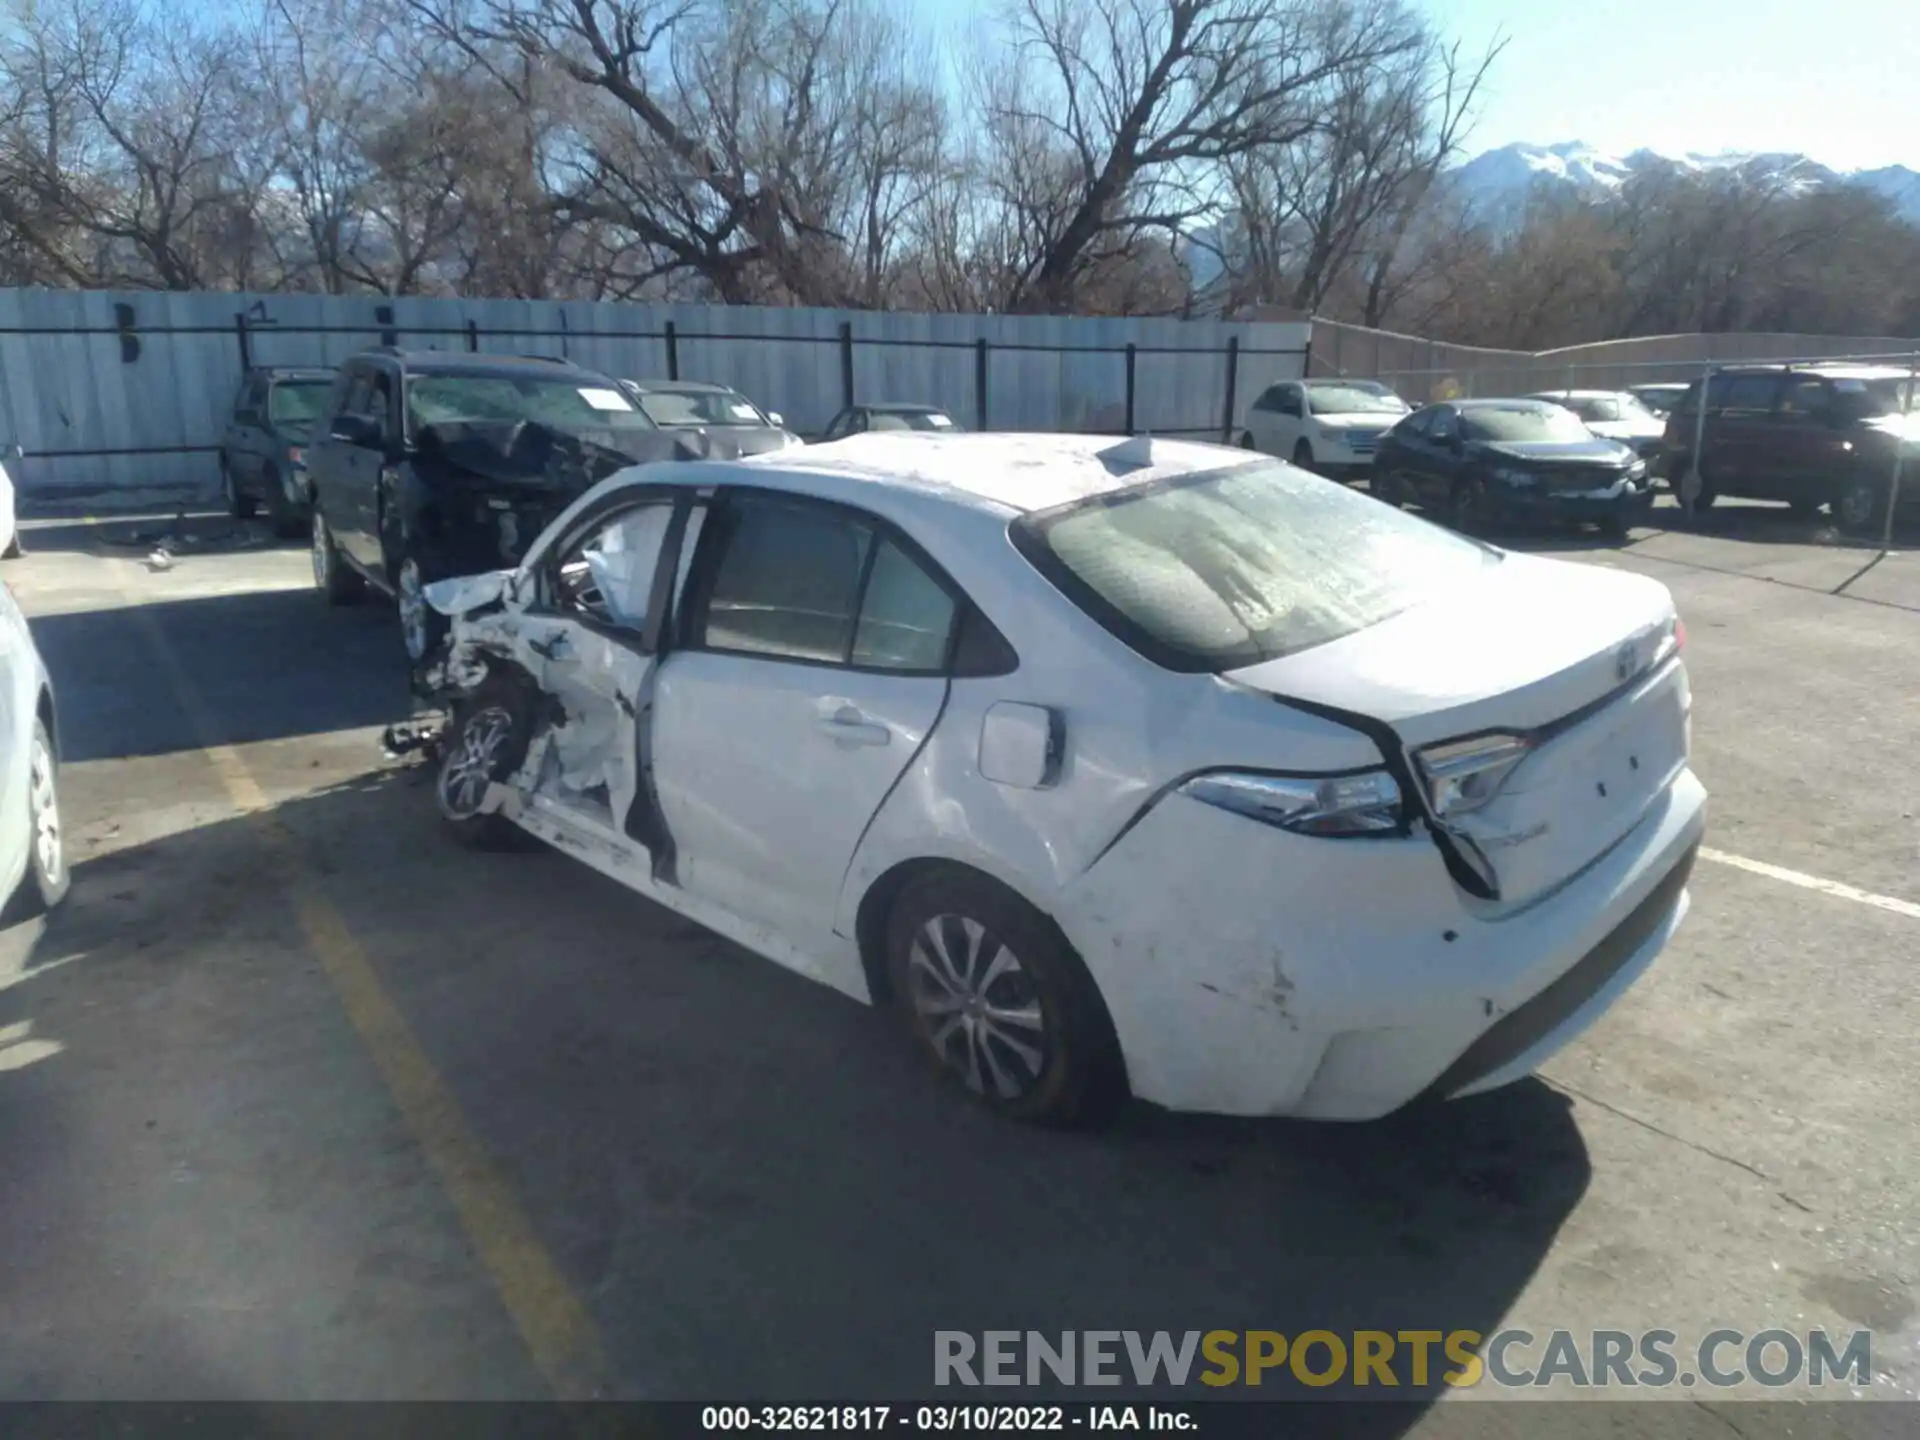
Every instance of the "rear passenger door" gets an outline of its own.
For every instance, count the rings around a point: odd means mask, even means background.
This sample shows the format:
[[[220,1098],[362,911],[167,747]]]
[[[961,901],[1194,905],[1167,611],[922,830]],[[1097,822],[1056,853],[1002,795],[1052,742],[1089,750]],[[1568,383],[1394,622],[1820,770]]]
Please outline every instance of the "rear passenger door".
[[[1706,480],[1717,493],[1747,496],[1770,496],[1778,473],[1774,412],[1780,377],[1774,374],[1735,374],[1715,377],[1711,391],[1704,456]]]
[[[691,893],[755,923],[769,925],[805,951],[830,933],[843,877],[866,826],[923,743],[946,703],[948,664],[961,599],[948,581],[891,527],[858,510],[770,492],[734,489],[709,516],[691,575],[679,643],[661,664],[655,681],[651,766],[662,815],[675,848],[679,883]]]
[[[1833,497],[1839,477],[1845,474],[1851,456],[1847,438],[1835,423],[1836,397],[1831,382],[1817,375],[1790,376],[1778,403],[1775,431],[1777,438],[1775,498],[1820,504]]]

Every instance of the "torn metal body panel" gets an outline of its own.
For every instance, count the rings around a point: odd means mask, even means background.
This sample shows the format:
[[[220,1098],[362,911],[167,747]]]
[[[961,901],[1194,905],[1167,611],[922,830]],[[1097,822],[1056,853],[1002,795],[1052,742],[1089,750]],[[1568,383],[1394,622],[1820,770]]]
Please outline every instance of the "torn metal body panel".
[[[1366,1120],[1429,1093],[1462,1094],[1520,1078],[1593,1021],[1654,959],[1686,914],[1686,874],[1705,827],[1705,793],[1688,766],[1690,695],[1670,596],[1645,578],[1499,554],[1257,455],[1157,440],[1118,474],[1102,441],[1071,437],[914,437],[911,444],[849,442],[744,462],[641,467],[599,483],[547,528],[519,567],[446,582],[429,593],[453,629],[434,676],[459,706],[503,677],[531,694],[523,757],[486,792],[486,808],[646,896],[851,997],[903,1001],[890,971],[889,907],[912,879],[934,873],[981,878],[1048,921],[1084,969],[1134,1094],[1173,1109]],[[1333,514],[1327,556],[1374,532],[1395,566],[1344,578],[1312,641],[1242,663],[1186,662],[1139,628],[1165,615],[1197,644],[1317,603],[1290,593],[1235,611],[1259,572],[1197,587],[1140,622],[1094,595],[1119,547],[1212,524],[1204,487],[1220,477],[1305,493],[1299,535]],[[1033,516],[1094,516],[1095,529],[1056,550],[1092,580],[1054,570],[1019,529]],[[1097,526],[1135,497],[1170,497],[1179,525]],[[1205,546],[1203,563],[1255,564],[1258,547]],[[1141,577],[1178,571],[1128,568],[1119,597],[1132,604]],[[1261,499],[1229,491],[1224,524]],[[1017,485],[995,466],[1020,460]]]
[[[432,555],[432,574],[467,575],[521,562],[533,540],[573,502],[602,480],[632,466],[657,462],[732,458],[739,452],[724,439],[693,432],[616,430],[576,431],[525,420],[493,423],[468,422],[421,426],[412,463],[401,472],[398,517],[407,532],[418,536]]]

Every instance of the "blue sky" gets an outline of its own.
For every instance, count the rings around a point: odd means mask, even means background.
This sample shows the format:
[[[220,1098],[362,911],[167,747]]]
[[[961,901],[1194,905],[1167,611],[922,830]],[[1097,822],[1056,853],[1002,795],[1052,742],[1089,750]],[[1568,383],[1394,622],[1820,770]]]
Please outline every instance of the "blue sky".
[[[1478,45],[1500,30],[1510,36],[1470,146],[1477,151],[1517,140],[1545,143],[1577,139],[1617,153],[1644,146],[1666,151],[1799,151],[1839,169],[1867,168],[1899,163],[1920,170],[1920,4],[1912,0],[1460,0],[1428,0],[1427,8],[1447,29]]]
[[[1643,146],[1669,152],[1796,151],[1843,170],[1901,163],[1920,170],[1920,0],[1419,0],[1445,30],[1480,48],[1497,32],[1510,36],[1468,147],[1473,153],[1515,141],[1545,143],[1578,140],[1621,154]],[[941,26],[998,10],[997,0],[898,0]]]

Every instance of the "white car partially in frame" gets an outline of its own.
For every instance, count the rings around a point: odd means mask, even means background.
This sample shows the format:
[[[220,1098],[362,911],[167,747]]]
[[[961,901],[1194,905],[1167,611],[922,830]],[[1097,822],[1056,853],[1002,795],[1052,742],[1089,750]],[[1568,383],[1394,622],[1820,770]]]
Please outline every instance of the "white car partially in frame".
[[[1178,1110],[1360,1119],[1517,1080],[1589,1024],[1650,964],[1681,921],[1706,798],[1688,763],[1690,701],[1679,622],[1666,588],[1637,574],[1502,553],[1280,462],[1221,446],[1077,436],[877,435],[738,461],[635,467],[599,484],[542,534],[519,569],[442,582],[428,596],[454,623],[431,679],[452,701],[435,793],[448,827],[476,844],[529,832],[746,947],[862,1000],[890,1000],[923,1050],[993,1108],[1022,1118],[1068,1122],[1127,1092]]]
[[[0,581],[0,924],[47,910],[64,899],[70,885],[59,799],[57,730],[52,685],[24,615],[9,588]]]

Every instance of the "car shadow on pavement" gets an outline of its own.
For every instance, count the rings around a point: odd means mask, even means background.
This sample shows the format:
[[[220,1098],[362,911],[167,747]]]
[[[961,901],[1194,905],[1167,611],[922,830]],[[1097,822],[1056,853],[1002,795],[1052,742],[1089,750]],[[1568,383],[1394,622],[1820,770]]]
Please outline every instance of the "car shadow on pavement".
[[[31,617],[31,630],[54,683],[63,763],[166,753],[216,744],[244,744],[404,720],[411,707],[404,654],[391,608],[373,599],[357,607],[330,610],[309,588],[255,590]],[[177,658],[195,692],[219,700],[196,718],[183,708],[155,637],[165,636],[165,653]]]
[[[1361,1126],[1205,1119],[1133,1107],[1103,1132],[1056,1134],[992,1119],[912,1054],[891,1019],[764,962],[554,853],[474,854],[442,843],[423,768],[395,767],[254,816],[176,833],[85,863],[47,941],[73,962],[0,996],[23,1019],[50,1003],[81,1031],[42,1075],[81,1096],[104,1064],[110,1090],[162,1108],[176,1148],[233,1196],[264,1189],[282,1205],[234,1236],[231,1211],[171,1204],[166,1154],[123,1147],[111,1127],[69,1136],[68,1184],[105,1165],[118,1188],[116,1225],[169,1235],[186,1260],[99,1281],[144,1326],[248,1275],[257,1340],[219,1358],[222,1394],[364,1394],[388,1380],[350,1381],[357,1351],[427,1344],[413,1327],[458,1287],[484,1286],[443,1195],[394,1206],[392,1165],[419,1165],[387,1106],[368,1102],[378,1077],[283,898],[298,879],[338,914],[603,1335],[613,1397],[803,1399],[1272,1398],[1380,1393],[1307,1390],[1275,1372],[1262,1388],[978,1391],[934,1387],[935,1331],[1204,1330],[1494,1332],[1588,1185],[1588,1155],[1565,1099],[1538,1082]],[[514,1332],[494,1300],[470,1316],[472,1369],[441,1337],[427,1394],[501,1394],[497,1338]],[[1341,1434],[1399,1435],[1423,1412],[1418,1405],[1342,1406]],[[348,1307],[359,1329],[313,1348],[326,1307]],[[441,1256],[438,1266],[380,1264],[388,1254]],[[29,1133],[10,1164],[42,1169]],[[247,1371],[252,1354],[275,1356],[269,1373]],[[0,1232],[0,1253],[31,1238]],[[264,824],[290,842],[261,844]]]

